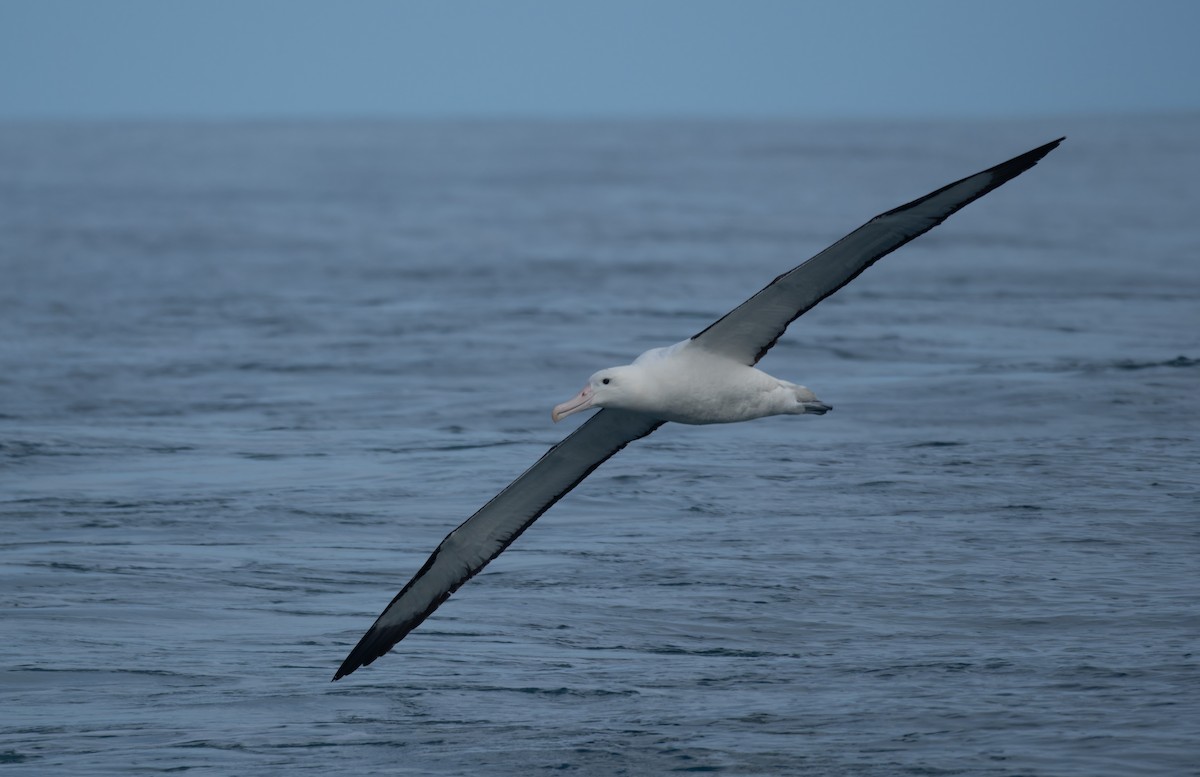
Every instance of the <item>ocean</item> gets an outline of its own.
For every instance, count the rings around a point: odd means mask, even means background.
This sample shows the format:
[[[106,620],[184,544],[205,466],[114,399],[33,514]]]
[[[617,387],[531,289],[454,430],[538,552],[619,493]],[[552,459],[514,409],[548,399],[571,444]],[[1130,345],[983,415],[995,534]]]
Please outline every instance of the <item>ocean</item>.
[[[0,125],[0,589],[0,772],[37,775],[191,774],[604,775],[1079,776],[1200,775],[1200,116],[972,121],[435,121],[12,123]],[[602,466],[388,655],[336,683],[328,682],[343,657],[440,540],[581,421],[551,424],[549,408],[575,394],[592,372],[693,335],[773,279],[878,213],[1065,134],[1068,140],[1039,165],[883,261],[798,321],[759,366],[814,390],[833,413],[709,427],[667,425]]]

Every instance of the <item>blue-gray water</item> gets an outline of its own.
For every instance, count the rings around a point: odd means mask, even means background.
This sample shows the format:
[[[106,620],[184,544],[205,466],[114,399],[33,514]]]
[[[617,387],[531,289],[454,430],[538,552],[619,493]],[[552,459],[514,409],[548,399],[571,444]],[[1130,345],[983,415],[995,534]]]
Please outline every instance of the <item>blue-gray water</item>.
[[[14,774],[656,774],[692,770],[729,775],[1186,775],[1200,763],[1200,195],[1200,118],[972,123],[413,123],[210,125],[11,125],[0,127],[0,500],[3,513],[0,768]],[[333,685],[328,680],[348,650],[441,538],[580,420],[552,426],[548,409],[577,391],[591,371],[690,336],[779,274],[879,212],[1066,133],[1069,140],[1034,169],[890,257],[796,323],[761,366],[813,388],[834,413],[705,428],[665,427],[608,462],[387,657]]]

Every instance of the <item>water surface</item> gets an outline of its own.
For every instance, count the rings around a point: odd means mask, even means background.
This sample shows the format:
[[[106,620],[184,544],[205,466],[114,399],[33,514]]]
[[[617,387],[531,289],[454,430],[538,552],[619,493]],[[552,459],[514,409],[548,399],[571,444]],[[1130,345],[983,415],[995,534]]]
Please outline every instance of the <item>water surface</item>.
[[[1200,176],[1198,118],[977,123],[435,123],[16,125],[0,126],[0,586],[7,606],[0,650],[0,763],[15,774],[532,774],[1095,775],[1197,774],[1200,505],[1200,232],[1194,183]],[[1070,139],[1039,166],[886,260],[796,323],[761,366],[812,388],[836,410],[821,418],[775,418],[727,427],[665,427],[607,463],[389,655],[335,685],[327,681],[348,650],[439,540],[578,422],[550,425],[549,408],[575,392],[592,371],[691,335],[781,273],[879,212],[1066,133]]]

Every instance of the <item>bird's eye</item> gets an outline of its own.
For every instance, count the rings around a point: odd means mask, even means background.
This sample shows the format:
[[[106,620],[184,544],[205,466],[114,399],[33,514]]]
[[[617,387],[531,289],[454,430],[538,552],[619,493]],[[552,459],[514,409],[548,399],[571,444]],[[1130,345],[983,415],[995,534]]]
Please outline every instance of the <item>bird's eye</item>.
[[[602,380],[602,384],[606,385],[610,384],[611,380],[610,378],[605,378],[603,379]]]

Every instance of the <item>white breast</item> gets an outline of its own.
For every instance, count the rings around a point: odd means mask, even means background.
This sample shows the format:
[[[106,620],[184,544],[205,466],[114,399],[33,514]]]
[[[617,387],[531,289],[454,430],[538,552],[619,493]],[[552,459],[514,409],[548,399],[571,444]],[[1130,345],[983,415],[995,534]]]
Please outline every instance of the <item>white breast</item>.
[[[690,340],[672,346],[645,352],[633,365],[640,373],[641,389],[638,410],[665,420],[688,424],[732,423],[777,414],[793,412],[797,402],[793,385],[777,379],[761,371],[697,346]]]

